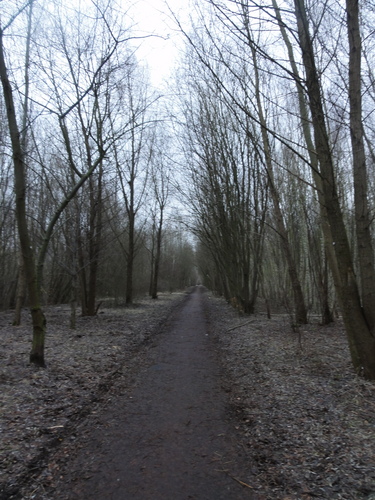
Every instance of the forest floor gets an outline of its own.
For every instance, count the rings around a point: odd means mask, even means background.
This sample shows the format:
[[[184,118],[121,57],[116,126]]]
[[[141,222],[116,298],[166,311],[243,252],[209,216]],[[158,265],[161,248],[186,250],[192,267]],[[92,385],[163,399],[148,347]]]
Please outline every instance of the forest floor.
[[[234,431],[229,441],[230,459],[224,461],[224,453],[218,452],[212,469],[220,475],[209,477],[210,486],[206,492],[189,498],[216,500],[215,483],[223,490],[223,498],[270,500],[313,499],[375,500],[375,384],[360,379],[353,373],[342,322],[323,327],[313,320],[295,332],[287,315],[274,315],[271,320],[261,313],[250,317],[240,316],[222,300],[203,293],[199,294],[204,310],[205,345],[199,337],[187,344],[171,345],[168,336],[183,313],[190,319],[196,313],[184,309],[191,299],[189,294],[162,294],[157,301],[146,299],[129,308],[102,308],[95,318],[78,318],[77,330],[68,330],[69,310],[66,306],[48,308],[47,369],[34,368],[26,362],[30,345],[30,330],[28,314],[25,310],[24,327],[11,327],[12,313],[0,313],[0,499],[44,500],[70,498],[104,500],[108,498],[136,499],[136,495],[126,497],[102,491],[101,496],[82,493],[83,483],[89,487],[98,472],[98,456],[108,428],[115,436],[110,443],[116,448],[116,427],[137,393],[143,401],[147,399],[141,381],[149,378],[154,385],[164,372],[171,378],[175,377],[166,366],[165,357],[186,352],[189,345],[199,343],[190,353],[197,356],[198,367],[192,369],[200,373],[202,363],[215,372],[211,378],[205,371],[202,377],[215,384],[204,386],[195,407],[211,415],[217,402],[225,425],[223,434]],[[152,423],[161,420],[151,412],[146,401],[145,406],[132,411],[136,419],[127,423],[132,430],[139,415]],[[202,419],[200,414],[192,414],[183,421],[189,432],[194,418]],[[194,429],[209,435],[206,425],[194,425]],[[190,497],[173,495],[158,498],[182,500]],[[151,456],[154,468],[161,455],[148,452]],[[133,451],[131,467],[140,467]],[[160,445],[160,435],[148,448]],[[233,454],[237,456],[239,469],[235,471]],[[209,355],[207,363],[200,358],[206,351]],[[138,435],[138,446],[147,446]],[[159,388],[161,395],[167,394],[164,386]],[[200,461],[193,465],[201,469]],[[139,498],[148,498],[141,492]]]

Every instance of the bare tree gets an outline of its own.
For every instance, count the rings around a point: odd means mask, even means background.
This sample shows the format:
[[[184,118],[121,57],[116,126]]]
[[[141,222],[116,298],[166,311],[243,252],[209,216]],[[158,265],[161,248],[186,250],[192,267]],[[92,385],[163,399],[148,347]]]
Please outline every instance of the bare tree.
[[[21,248],[25,265],[25,271],[27,279],[33,325],[33,341],[32,350],[30,356],[30,361],[40,366],[44,366],[44,341],[46,322],[41,306],[41,297],[40,288],[38,284],[35,257],[31,244],[26,212],[25,153],[22,148],[21,141],[12,89],[8,75],[7,67],[5,59],[4,36],[4,32],[22,11],[18,11],[12,16],[7,25],[0,27],[0,74],[6,106],[9,131],[11,140],[13,156],[16,202],[16,215]]]
[[[117,86],[121,105],[121,111],[124,115],[128,124],[128,133],[123,135],[123,141],[115,143],[113,158],[119,182],[127,219],[127,244],[122,246],[126,256],[126,304],[133,304],[133,277],[136,254],[140,247],[140,240],[141,232],[136,230],[137,217],[145,201],[147,190],[151,157],[150,152],[150,140],[152,136],[151,132],[154,121],[150,112],[158,96],[149,95],[142,73],[137,73],[140,78],[136,78],[134,74],[127,76],[122,85]],[[116,127],[115,121],[112,116],[112,127]]]
[[[165,213],[172,189],[171,182],[172,172],[167,155],[168,148],[166,139],[160,131],[156,128],[156,133],[161,134],[154,138],[151,148],[151,160],[150,158],[151,167],[150,180],[153,192],[154,200],[150,202],[154,204],[151,210],[152,228],[150,253],[151,257],[150,288],[149,292],[152,299],[157,299],[160,269],[163,232],[165,217]]]
[[[9,131],[11,139],[14,167],[14,173],[16,200],[16,213],[21,249],[25,265],[25,270],[28,286],[28,291],[33,323],[33,342],[30,357],[31,362],[40,366],[44,366],[44,349],[46,326],[46,321],[42,308],[42,289],[43,269],[49,243],[58,220],[65,208],[103,160],[111,144],[97,143],[98,154],[83,171],[76,170],[78,179],[64,195],[59,202],[53,214],[49,219],[43,235],[38,254],[36,254],[31,241],[31,233],[26,208],[26,168],[27,158],[23,149],[22,138],[17,121],[17,112],[14,100],[14,93],[9,79],[5,54],[6,50],[4,43],[5,31],[9,29],[22,12],[29,6],[31,2],[27,2],[22,8],[10,14],[8,22],[0,28],[0,73],[7,113]],[[113,55],[119,44],[119,40],[114,37],[113,31],[109,30],[111,42],[103,56],[91,69],[90,76],[82,87],[77,87],[77,95],[62,112],[62,100],[58,101],[55,109],[48,105],[49,98],[45,100],[44,107],[56,114],[62,126],[62,132],[66,131],[64,127],[70,113],[78,108],[96,87],[101,70]],[[104,27],[109,28],[99,8],[97,19],[103,21]],[[69,164],[73,171],[75,166],[69,160]],[[56,80],[52,81],[56,86]]]

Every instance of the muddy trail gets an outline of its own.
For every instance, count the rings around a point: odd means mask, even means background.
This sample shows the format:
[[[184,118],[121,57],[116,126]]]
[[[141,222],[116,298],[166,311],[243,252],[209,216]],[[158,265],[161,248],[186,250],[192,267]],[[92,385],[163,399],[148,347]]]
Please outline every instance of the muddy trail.
[[[157,336],[146,352],[140,370],[132,387],[117,385],[115,396],[108,405],[89,418],[86,427],[74,436],[77,453],[66,461],[59,471],[61,479],[47,496],[56,499],[83,500],[91,498],[98,500],[183,500],[187,499],[208,500],[255,499],[247,483],[246,458],[241,439],[235,429],[236,424],[224,389],[214,344],[209,335],[209,329],[204,308],[205,296],[203,287],[196,287],[173,314],[163,332]]]

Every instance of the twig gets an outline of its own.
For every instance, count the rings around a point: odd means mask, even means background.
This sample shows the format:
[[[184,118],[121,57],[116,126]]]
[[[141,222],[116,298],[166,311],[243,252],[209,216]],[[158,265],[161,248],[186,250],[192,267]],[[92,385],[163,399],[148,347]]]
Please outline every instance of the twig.
[[[233,476],[230,476],[231,478],[243,486],[248,487],[246,488],[254,489],[253,487],[246,483],[238,479]]]
[[[225,331],[227,332],[224,333],[227,333],[233,330],[241,327],[251,323],[255,321],[253,320],[251,320],[239,325],[237,325]]]

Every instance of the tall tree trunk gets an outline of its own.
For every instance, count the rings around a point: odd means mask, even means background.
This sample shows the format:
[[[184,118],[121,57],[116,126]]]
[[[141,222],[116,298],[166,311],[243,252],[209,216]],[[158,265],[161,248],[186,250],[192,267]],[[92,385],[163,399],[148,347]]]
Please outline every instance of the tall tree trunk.
[[[126,288],[126,304],[130,306],[133,302],[133,274],[134,268],[135,246],[135,216],[134,212],[130,211],[129,214],[129,236],[127,258],[127,265]]]
[[[25,71],[24,75],[25,79],[25,89],[23,103],[22,128],[20,135],[21,146],[23,154],[26,155],[27,139],[27,131],[29,108],[29,92],[30,86],[29,79],[30,57],[31,34],[32,28],[32,17],[34,1],[31,1],[29,6],[27,38],[26,42],[25,65]],[[16,299],[15,310],[13,324],[16,326],[21,324],[21,312],[25,301],[26,293],[26,281],[24,260],[21,252],[20,252],[18,268],[19,266]],[[26,169],[25,171],[25,178],[26,176]]]
[[[289,60],[295,80],[298,97],[298,101],[302,130],[305,141],[313,178],[317,193],[319,203],[321,220],[321,225],[324,238],[325,250],[325,255],[323,259],[327,258],[329,262],[332,274],[336,276],[336,280],[339,280],[339,274],[330,226],[328,221],[324,199],[323,192],[322,182],[319,169],[319,164],[311,131],[310,119],[304,91],[295,58],[293,48],[282,20],[280,10],[276,0],[272,0],[275,13],[284,42],[287,49]],[[326,300],[326,303],[322,305],[325,312],[324,316],[326,320],[332,318],[332,314],[327,314],[330,309],[328,301],[328,295],[324,294],[320,300]]]
[[[103,174],[102,164],[100,164],[99,169],[97,186],[94,180],[90,185],[90,239],[89,243],[90,249],[89,254],[90,254],[87,304],[87,314],[93,317],[96,313],[96,303],[97,281],[102,234],[102,172]]]
[[[81,306],[81,312],[82,316],[88,316],[88,307],[87,309],[88,300],[86,270],[84,253],[82,232],[79,226],[79,220],[78,222],[77,248],[78,258],[78,268],[80,288]]]
[[[135,196],[136,164],[137,150],[135,142],[135,133],[132,129],[131,148],[132,146],[130,163],[131,166],[128,184],[130,189],[128,201],[126,202],[127,208],[129,228],[129,236],[127,258],[126,294],[126,304],[130,306],[133,302],[133,278],[134,270],[135,248],[135,219],[136,215],[135,210]]]
[[[154,286],[153,288],[154,273],[155,259],[156,229],[156,223],[155,218],[153,215],[152,235],[151,239],[150,260],[150,275],[149,292],[149,296],[152,297]]]
[[[151,296],[153,299],[157,299],[158,282],[160,265],[161,253],[162,234],[163,222],[163,211],[161,211],[156,237],[156,249],[154,265],[154,272],[152,284],[152,291]]]
[[[78,277],[77,272],[77,268],[76,257],[77,259],[75,248],[72,252],[72,276],[70,294],[70,321],[69,328],[75,330],[76,328],[77,304]]]
[[[16,200],[16,215],[21,251],[23,256],[30,303],[33,328],[33,336],[32,347],[30,355],[30,362],[39,366],[45,367],[44,353],[44,349],[46,326],[46,320],[41,307],[41,290],[40,283],[37,279],[34,250],[32,248],[26,214],[26,194],[25,171],[25,155],[21,144],[20,135],[17,123],[12,91],[8,76],[4,55],[3,35],[3,31],[0,29],[0,74],[7,113],[8,123],[12,147],[14,170],[14,180]]]
[[[87,291],[87,316],[95,316],[96,287],[97,267],[98,266],[96,233],[97,217],[99,216],[99,212],[97,209],[96,196],[97,196],[95,183],[92,177],[89,182],[90,212],[89,222],[88,251],[89,256],[88,267],[88,278],[87,282],[88,286]]]
[[[361,283],[361,295],[363,308],[369,328],[373,331],[375,324],[375,273],[373,249],[371,231],[371,218],[368,203],[368,185],[366,159],[362,118],[361,71],[361,59],[362,55],[361,38],[359,24],[359,0],[346,0],[347,20],[349,47],[349,93],[350,115],[350,132],[352,148],[355,207],[356,232],[359,268]]]
[[[353,364],[357,372],[370,379],[375,379],[375,339],[364,316],[353,266],[351,251],[340,205],[335,179],[333,159],[327,130],[318,74],[316,68],[314,50],[310,36],[304,0],[294,0],[299,42],[302,50],[302,59],[306,74],[306,84],[314,132],[315,146],[319,161],[322,184],[322,190],[329,224],[331,229],[338,269],[338,276],[334,275],[335,285],[340,302],[346,329]]]

